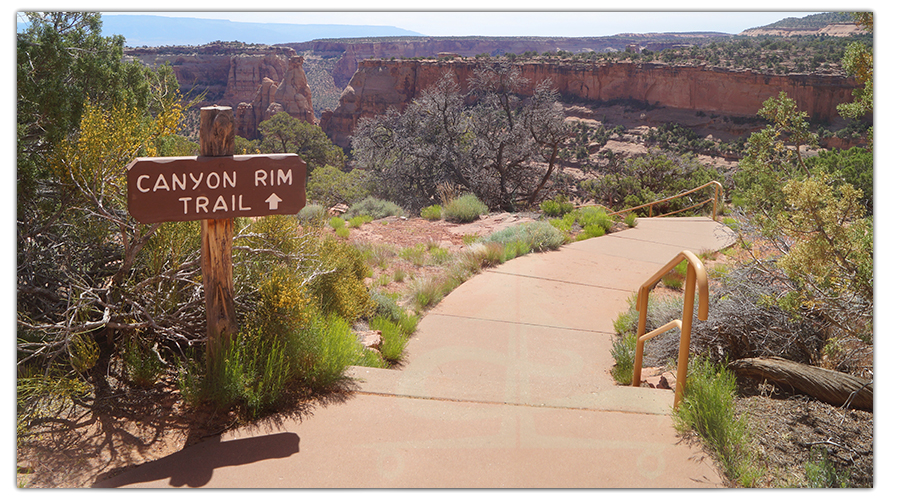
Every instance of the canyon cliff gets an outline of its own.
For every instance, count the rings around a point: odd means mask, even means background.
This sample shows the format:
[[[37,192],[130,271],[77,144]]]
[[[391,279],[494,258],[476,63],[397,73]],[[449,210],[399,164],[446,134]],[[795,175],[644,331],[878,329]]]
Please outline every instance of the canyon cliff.
[[[189,95],[206,92],[202,105],[216,104],[235,107],[241,102],[249,102],[253,100],[263,80],[267,78],[275,82],[281,82],[288,69],[290,58],[297,53],[288,47],[256,46],[240,44],[215,43],[197,47],[178,46],[151,48],[130,48],[125,51],[126,60],[136,60],[153,68],[167,63],[171,66],[179,83],[182,94]]]
[[[319,40],[284,45],[300,53],[306,52],[339,58],[332,72],[335,84],[339,89],[347,86],[358,68],[359,62],[368,59],[439,57],[443,54],[452,54],[465,57],[487,54],[493,56],[503,55],[508,53],[519,54],[530,51],[539,53],[565,51],[574,53],[622,51],[647,49],[653,51],[659,51],[686,43],[706,43],[726,39],[731,36],[723,33],[655,33],[651,34],[624,34],[615,36],[595,37],[400,37],[381,39]]]
[[[836,104],[851,101],[855,82],[845,77],[809,74],[778,75],[700,66],[674,66],[656,63],[592,62],[561,59],[517,62],[523,75],[533,85],[548,78],[564,99],[594,101],[632,100],[663,107],[732,116],[754,116],[765,100],[784,90],[813,119],[829,121],[836,117]],[[342,72],[352,74],[338,102],[322,113],[320,125],[337,145],[349,148],[349,138],[360,118],[382,113],[392,106],[401,109],[449,71],[464,91],[478,63],[467,55],[474,54],[548,50],[629,50],[631,46],[660,48],[684,40],[674,36],[624,35],[594,39],[481,39],[435,39],[425,45],[402,39],[353,43],[322,40],[298,45],[308,57],[337,60],[331,72],[336,81]],[[135,48],[126,50],[126,57],[153,66],[170,63],[185,96],[206,92],[202,105],[227,105],[236,110],[237,132],[241,137],[256,138],[258,124],[281,110],[310,123],[316,123],[311,99],[324,83],[320,81],[311,89],[303,67],[305,60],[291,46],[260,46],[225,42],[196,47]],[[356,59],[378,55],[411,57],[436,52],[454,54],[441,60]],[[691,34],[716,39],[717,34]],[[330,82],[324,82],[330,92],[337,92]]]
[[[248,138],[256,138],[259,123],[282,110],[294,117],[315,124],[316,120],[312,110],[312,93],[303,68],[304,58],[288,47],[252,46],[236,43],[218,43],[197,47],[173,47],[129,49],[126,53],[127,59],[138,60],[149,67],[170,64],[178,80],[181,92],[186,96],[206,92],[200,106],[217,104],[232,107],[235,111],[238,135]]]
[[[317,123],[312,106],[312,93],[303,70],[304,57],[300,56],[292,56],[289,61],[288,67],[281,82],[277,83],[269,78],[263,78],[251,102],[239,102],[235,112],[235,119],[237,126],[237,135],[253,140],[258,137],[258,127],[261,122],[273,116],[279,112],[286,112],[291,116],[311,124]]]
[[[516,63],[529,84],[524,93],[531,93],[534,85],[548,79],[562,97],[595,101],[634,100],[651,105],[733,116],[755,116],[765,100],[784,92],[813,119],[829,121],[837,117],[836,104],[852,101],[855,81],[845,77],[801,74],[777,75],[694,66],[675,66],[647,63],[593,63],[562,60],[553,62],[528,62]],[[474,60],[371,60],[361,61],[356,72],[341,96],[340,103],[334,111],[323,113],[320,124],[334,143],[342,147],[349,147],[351,134],[360,118],[381,114],[391,107],[401,110],[425,89],[432,85],[449,72],[463,92],[479,63]]]

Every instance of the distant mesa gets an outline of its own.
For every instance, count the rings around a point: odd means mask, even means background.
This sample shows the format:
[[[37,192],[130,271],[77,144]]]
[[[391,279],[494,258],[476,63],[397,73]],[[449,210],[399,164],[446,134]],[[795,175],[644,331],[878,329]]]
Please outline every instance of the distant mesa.
[[[159,27],[159,36],[171,41],[172,30],[203,38],[215,30],[217,39],[239,41],[127,48],[125,56],[151,66],[170,63],[185,95],[204,91],[205,104],[229,105],[235,109],[239,136],[256,139],[259,123],[281,111],[307,122],[319,125],[336,145],[346,148],[358,119],[384,112],[389,107],[402,108],[449,70],[464,87],[480,56],[488,55],[603,52],[657,52],[690,44],[729,40],[735,36],[717,32],[630,34],[600,37],[426,37],[389,27],[353,27],[362,38],[349,37],[346,26],[264,24],[151,16],[104,16],[104,29],[127,35],[128,31],[115,23],[142,21],[143,34]],[[704,65],[671,67],[661,63],[592,63],[564,57],[547,61],[512,58],[532,83],[549,78],[564,98],[594,101],[632,100],[671,108],[737,116],[754,116],[764,100],[783,90],[808,114],[827,121],[834,118],[837,103],[851,101],[855,82],[842,75],[793,74],[779,75]],[[796,19],[748,30],[741,35],[813,33],[830,36],[847,36],[858,33],[856,26],[830,14]],[[255,45],[240,29],[265,29],[273,37]],[[292,33],[293,41],[274,44],[285,31]]]

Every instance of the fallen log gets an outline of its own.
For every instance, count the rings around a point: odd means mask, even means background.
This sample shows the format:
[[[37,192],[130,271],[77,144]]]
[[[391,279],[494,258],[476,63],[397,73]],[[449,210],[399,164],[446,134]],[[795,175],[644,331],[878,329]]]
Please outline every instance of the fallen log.
[[[729,363],[728,367],[738,375],[762,379],[793,389],[835,406],[846,406],[869,411],[873,411],[873,382],[871,381],[840,372],[807,365],[791,361],[779,357],[742,358]]]

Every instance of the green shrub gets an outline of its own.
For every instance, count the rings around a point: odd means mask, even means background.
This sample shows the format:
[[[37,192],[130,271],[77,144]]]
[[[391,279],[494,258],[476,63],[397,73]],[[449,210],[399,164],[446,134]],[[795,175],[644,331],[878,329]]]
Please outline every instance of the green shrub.
[[[731,217],[725,217],[721,222],[732,230],[736,232],[740,230],[738,221],[735,218]]]
[[[422,209],[420,213],[421,217],[427,220],[434,221],[442,219],[442,209],[440,205],[432,205]]]
[[[310,323],[308,330],[311,342],[311,349],[298,353],[304,362],[303,379],[307,386],[315,390],[325,390],[346,380],[345,369],[362,359],[364,347],[360,344],[356,335],[347,321],[337,316],[327,316],[317,315]]]
[[[288,361],[282,343],[271,343],[261,350],[258,331],[251,334],[241,334],[231,341],[222,346],[222,352],[205,371],[195,363],[183,369],[179,382],[182,391],[189,403],[210,402],[220,409],[236,407],[254,418],[278,406],[290,372]]]
[[[574,213],[570,213],[565,215],[561,218],[553,219],[548,220],[549,223],[560,231],[566,234],[570,233],[572,231],[575,221],[575,217]]]
[[[668,197],[692,189],[712,180],[721,180],[721,176],[714,167],[705,166],[696,160],[696,155],[688,154],[678,155],[654,147],[646,154],[630,158],[621,163],[618,171],[580,182],[579,186],[586,191],[596,200],[609,202],[609,206],[614,209],[633,207]],[[654,213],[669,212],[686,208],[692,204],[687,198],[678,198],[653,209]],[[697,212],[708,209],[700,207],[693,210]],[[640,209],[640,213],[647,214],[647,208]]]
[[[370,273],[361,251],[332,237],[321,238],[321,230],[299,231],[296,218],[273,216],[251,221],[241,247],[272,250],[258,253],[239,251],[235,267],[236,281],[249,288],[243,292],[251,301],[237,335],[220,351],[221,355],[204,363],[191,362],[180,369],[179,385],[190,403],[208,401],[222,408],[234,408],[252,418],[276,409],[298,390],[327,390],[343,380],[343,373],[347,366],[361,361],[366,356],[348,323],[369,315],[376,308],[363,281]],[[286,259],[284,255],[309,255],[302,259]]]
[[[568,201],[564,195],[561,194],[552,199],[541,202],[540,207],[543,213],[549,217],[558,217],[563,216],[569,213],[574,209],[574,205]]]
[[[458,275],[470,276],[476,274],[483,268],[496,266],[504,262],[504,245],[496,242],[488,243],[475,243],[468,246],[465,251],[458,253],[454,265],[453,271]]]
[[[481,240],[481,237],[477,234],[464,234],[462,237],[463,244],[467,245],[471,245]]]
[[[416,332],[419,321],[419,316],[402,310],[399,317],[392,319],[398,326],[400,333],[408,337],[412,335]]]
[[[419,243],[411,247],[402,248],[398,253],[400,257],[418,267],[424,266],[427,258],[427,247],[423,244]]]
[[[628,226],[632,228],[636,226],[637,224],[638,214],[634,212],[630,212],[625,216],[624,221]]]
[[[717,366],[707,358],[693,358],[690,363],[682,401],[674,413],[677,429],[682,432],[692,429],[697,432],[714,452],[728,477],[739,482],[746,487],[752,486],[762,474],[753,464],[747,439],[747,427],[745,419],[737,417],[734,408],[734,396],[736,392],[736,376],[723,366]]]
[[[614,331],[620,335],[625,335],[631,333],[636,333],[638,325],[639,313],[635,307],[637,296],[637,294],[633,294],[629,299],[629,308],[625,311],[619,314],[613,324]],[[641,332],[642,334],[647,332]]]
[[[545,221],[535,221],[514,225],[493,233],[483,240],[487,242],[497,242],[506,245],[515,242],[518,247],[517,252],[519,256],[518,250],[527,249],[524,254],[532,251],[539,252],[556,250],[566,242],[566,236],[551,224]]]
[[[624,385],[631,385],[633,378],[634,363],[636,348],[637,336],[633,334],[619,335],[614,342],[610,352],[615,362],[611,372],[614,380],[618,383]]]
[[[662,284],[668,288],[676,290],[680,290],[683,286],[687,273],[687,267],[688,263],[686,260],[682,260],[678,265],[663,276],[661,280]]]
[[[488,207],[483,203],[473,194],[466,194],[455,199],[443,207],[444,218],[449,221],[460,223],[466,223],[471,222],[480,218],[480,216],[488,213]]]
[[[452,273],[448,276],[433,276],[414,280],[410,289],[411,298],[418,311],[423,311],[437,304],[448,294],[462,282],[459,276]]]
[[[872,215],[874,210],[874,199],[873,152],[857,147],[853,147],[848,150],[832,149],[821,153],[809,159],[815,168],[819,168],[831,174],[835,180],[849,183],[855,188],[861,191],[862,195],[860,202],[865,208],[867,215]]]
[[[849,484],[849,471],[839,474],[829,456],[827,448],[821,445],[817,445],[810,448],[810,459],[804,465],[805,475],[810,488],[846,488]]]
[[[344,220],[340,217],[332,217],[329,221],[329,226],[336,230],[342,228],[344,228],[346,224]]]
[[[372,314],[375,316],[380,316],[388,318],[394,321],[398,321],[404,313],[402,309],[394,298],[377,291],[372,291],[370,295],[374,305]]]
[[[329,165],[312,169],[307,186],[307,197],[311,200],[330,207],[340,203],[351,205],[363,199],[371,193],[373,184],[372,176],[370,172],[360,169],[354,169],[349,172],[344,172],[337,168]]]
[[[583,231],[576,236],[576,241],[582,241],[584,240],[602,236],[606,234],[606,230],[599,226],[588,226],[583,229]]]
[[[125,344],[123,356],[123,360],[127,376],[129,381],[140,387],[148,388],[153,386],[158,378],[162,375],[165,367],[157,352],[142,343],[139,337],[135,336]]]
[[[343,215],[346,220],[361,215],[367,215],[374,220],[380,219],[391,216],[401,216],[405,213],[402,208],[392,202],[375,198],[370,196],[350,206],[349,210]]]
[[[361,356],[353,366],[359,366],[385,369],[390,368],[390,364],[381,357],[380,353],[372,349],[364,348]]]
[[[390,364],[396,364],[402,361],[406,346],[409,339],[409,335],[404,333],[399,325],[384,317],[378,316],[373,319],[370,323],[370,328],[380,331],[382,336],[382,344],[380,350],[382,358]]]
[[[367,265],[374,267],[378,267],[382,269],[386,269],[391,258],[397,255],[396,249],[391,245],[372,243],[357,243],[357,248],[361,251]]]
[[[368,316],[374,307],[364,281],[371,273],[360,249],[332,238],[324,238],[320,252],[321,265],[327,272],[314,278],[310,285],[310,290],[317,301],[320,309],[326,315],[334,314],[349,321]]]
[[[613,227],[613,220],[602,207],[583,207],[574,212],[574,221],[582,228],[582,232],[575,238],[579,241],[604,235]]]
[[[256,306],[246,319],[239,333],[221,347],[221,354],[202,367],[196,364],[184,367],[179,382],[187,399],[192,402],[209,401],[221,408],[236,406],[253,418],[273,409],[283,402],[283,396],[288,385],[303,380],[306,366],[298,362],[303,358],[301,353],[310,348],[304,333],[311,315],[316,314],[307,290],[296,277],[295,270],[285,266],[278,266],[265,275],[258,290]]]
[[[613,220],[602,207],[584,207],[575,211],[575,221],[583,228],[594,227],[603,230],[603,235],[613,227]]]
[[[429,262],[431,265],[440,266],[445,264],[449,262],[453,259],[453,255],[451,253],[447,248],[439,247],[433,247],[429,252]]]
[[[308,204],[300,210],[297,216],[301,224],[321,226],[327,218],[327,211],[324,206],[316,204]]]
[[[348,226],[351,228],[358,228],[364,224],[371,222],[373,220],[371,216],[365,215],[362,215],[351,218],[348,222]]]
[[[503,247],[502,261],[505,262],[530,253],[532,249],[530,242],[523,240],[515,240],[505,243]]]
[[[490,267],[498,265],[504,262],[504,245],[497,242],[488,242],[482,245],[482,250],[480,254],[481,258],[481,267]]]

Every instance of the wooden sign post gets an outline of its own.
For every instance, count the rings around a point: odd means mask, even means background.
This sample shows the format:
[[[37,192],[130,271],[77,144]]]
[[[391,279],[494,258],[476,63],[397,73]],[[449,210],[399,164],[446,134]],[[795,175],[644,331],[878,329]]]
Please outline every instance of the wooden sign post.
[[[202,219],[201,224],[201,263],[207,320],[207,362],[217,359],[220,347],[227,344],[237,332],[237,324],[235,315],[232,254],[234,218],[224,218],[222,219]],[[225,157],[234,155],[234,122],[231,108],[215,107],[201,108],[200,131],[200,155],[207,157]]]
[[[306,164],[295,154],[255,155],[234,155],[234,119],[231,107],[212,106],[201,108],[200,137],[200,156],[139,158],[128,164],[128,204],[131,215],[141,223],[201,220],[201,264],[207,316],[207,363],[216,359],[220,348],[236,334],[237,328],[234,305],[232,246],[235,217],[254,217],[279,214],[297,214],[305,205]]]

